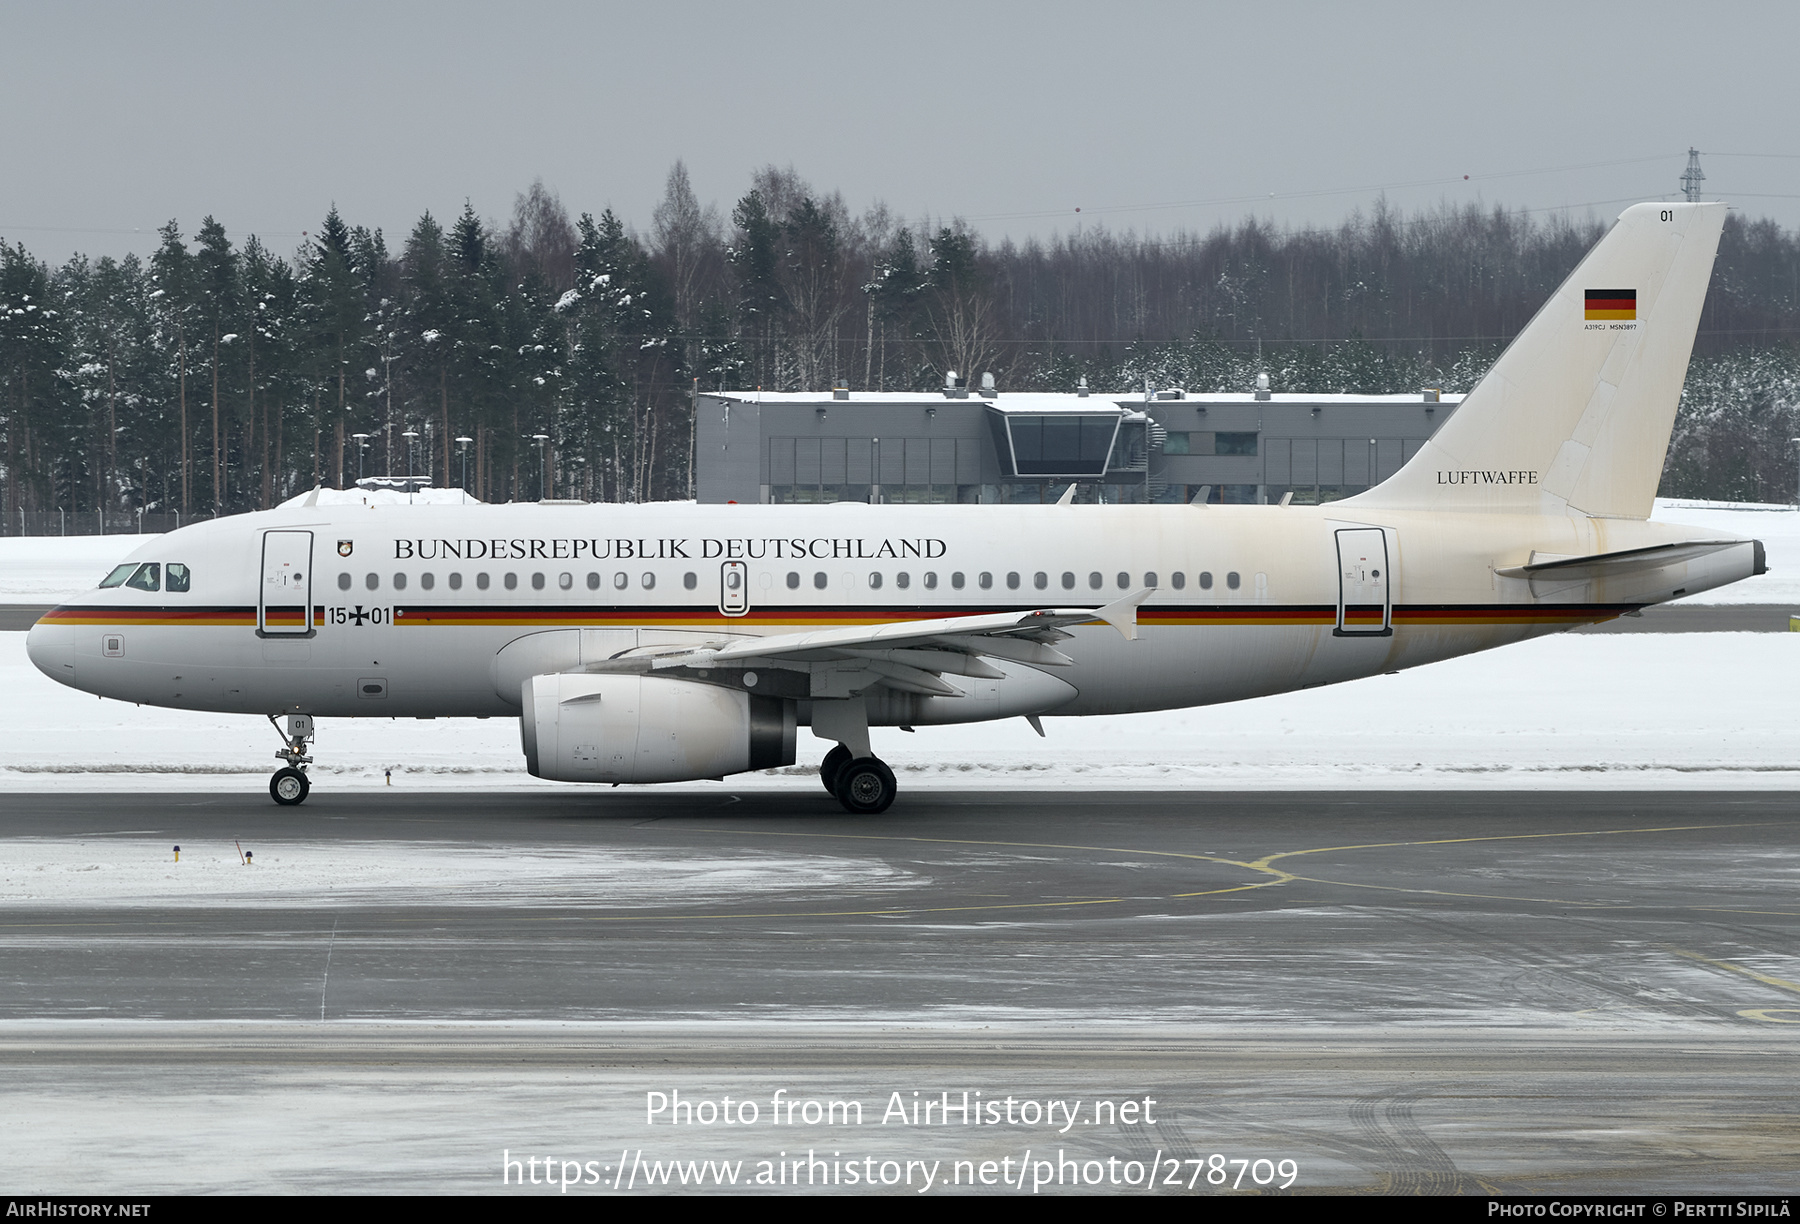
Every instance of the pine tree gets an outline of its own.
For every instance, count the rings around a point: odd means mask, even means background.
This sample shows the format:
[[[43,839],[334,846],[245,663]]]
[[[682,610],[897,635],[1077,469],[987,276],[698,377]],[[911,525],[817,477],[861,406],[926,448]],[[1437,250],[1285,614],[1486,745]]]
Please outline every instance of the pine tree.
[[[211,388],[211,449],[212,499],[214,514],[223,512],[225,505],[225,451],[221,428],[221,395],[230,393],[229,376],[224,369],[223,352],[236,338],[240,298],[238,261],[222,225],[209,215],[203,221],[197,239],[200,248],[194,257],[193,284],[197,314],[206,341]]]
[[[57,460],[72,450],[67,409],[72,395],[65,376],[66,355],[58,302],[52,295],[48,267],[31,257],[21,244],[10,248],[0,246],[0,411],[5,413],[7,437],[6,465],[8,514],[44,507],[55,502]]]
[[[161,242],[151,261],[151,274],[159,324],[159,347],[165,355],[165,382],[176,409],[174,423],[178,438],[180,499],[179,513],[191,514],[191,488],[190,433],[187,403],[187,387],[190,364],[189,345],[195,319],[193,298],[194,264],[181,237],[177,221],[171,220],[160,230]]]

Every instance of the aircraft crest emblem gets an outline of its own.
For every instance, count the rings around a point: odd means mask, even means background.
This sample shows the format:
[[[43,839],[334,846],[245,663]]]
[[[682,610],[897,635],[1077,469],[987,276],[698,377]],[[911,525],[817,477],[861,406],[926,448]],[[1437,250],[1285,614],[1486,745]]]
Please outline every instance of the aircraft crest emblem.
[[[352,555],[354,545],[352,540],[342,539],[337,542],[337,551],[340,556],[344,557],[348,557]]]

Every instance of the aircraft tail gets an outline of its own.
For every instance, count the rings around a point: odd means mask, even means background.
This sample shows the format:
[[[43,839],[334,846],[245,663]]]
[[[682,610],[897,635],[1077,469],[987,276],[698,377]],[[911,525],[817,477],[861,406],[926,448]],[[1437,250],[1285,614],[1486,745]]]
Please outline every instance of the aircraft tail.
[[[1343,503],[1370,507],[1647,518],[1651,512],[1727,208],[1723,203],[1638,204],[1625,211],[1436,433],[1391,479]]]

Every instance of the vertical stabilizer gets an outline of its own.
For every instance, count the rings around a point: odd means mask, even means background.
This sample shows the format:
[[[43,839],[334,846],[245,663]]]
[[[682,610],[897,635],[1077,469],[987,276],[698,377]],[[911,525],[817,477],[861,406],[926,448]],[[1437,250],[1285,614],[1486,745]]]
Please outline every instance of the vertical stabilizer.
[[[1723,203],[1639,204],[1627,209],[1465,399],[1459,409],[1393,478],[1347,502],[1376,507],[1647,518],[1652,508],[1727,208]]]

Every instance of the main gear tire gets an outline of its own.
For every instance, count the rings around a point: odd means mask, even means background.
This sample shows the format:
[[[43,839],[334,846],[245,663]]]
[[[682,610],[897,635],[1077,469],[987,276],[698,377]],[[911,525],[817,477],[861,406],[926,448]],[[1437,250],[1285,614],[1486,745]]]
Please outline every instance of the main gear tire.
[[[827,753],[820,766],[820,779],[827,792],[836,797],[838,780],[844,768],[853,759],[850,751],[844,744],[839,744]]]
[[[837,777],[837,798],[846,811],[859,815],[879,814],[890,806],[897,794],[897,785],[893,773],[885,763],[876,758],[871,757],[852,761],[843,767]]]

